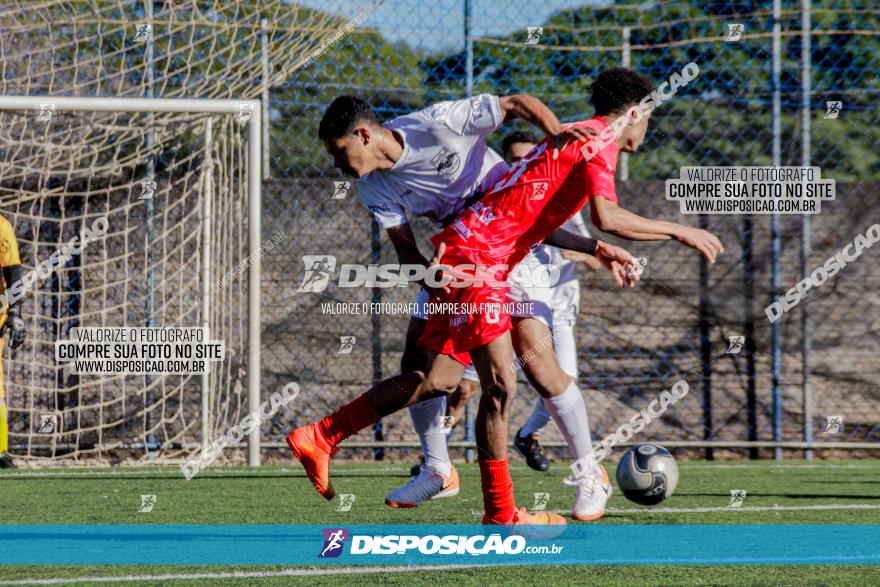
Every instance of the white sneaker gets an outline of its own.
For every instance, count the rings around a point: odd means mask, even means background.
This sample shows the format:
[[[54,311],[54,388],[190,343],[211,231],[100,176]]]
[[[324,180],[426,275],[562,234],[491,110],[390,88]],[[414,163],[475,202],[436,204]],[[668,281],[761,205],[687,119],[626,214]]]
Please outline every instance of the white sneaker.
[[[456,468],[451,466],[451,474],[447,477],[426,466],[422,466],[420,474],[404,486],[392,491],[386,496],[385,503],[391,507],[400,508],[412,508],[417,506],[427,499],[439,499],[459,495],[459,479]]]
[[[614,492],[606,470],[602,465],[598,465],[596,470],[577,479],[567,478],[563,481],[566,485],[575,486],[577,490],[572,512],[572,518],[581,521],[588,521],[597,520],[604,516],[606,503]]]

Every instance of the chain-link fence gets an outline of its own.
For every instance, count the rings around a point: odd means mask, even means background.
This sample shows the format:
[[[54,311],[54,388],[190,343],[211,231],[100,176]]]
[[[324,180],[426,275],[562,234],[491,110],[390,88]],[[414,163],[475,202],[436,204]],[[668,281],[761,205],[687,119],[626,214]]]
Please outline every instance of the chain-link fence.
[[[564,122],[590,118],[590,81],[604,68],[628,64],[659,83],[691,61],[699,64],[700,76],[654,113],[646,145],[620,165],[618,188],[621,205],[646,217],[704,226],[719,235],[727,250],[716,265],[707,267],[697,253],[672,242],[628,243],[631,252],[649,259],[646,277],[635,290],[617,291],[607,275],[582,273],[582,299],[578,331],[580,385],[587,396],[594,436],[609,433],[681,377],[690,383],[691,394],[643,435],[666,442],[820,441],[876,442],[880,437],[880,362],[877,248],[870,249],[779,320],[776,338],[763,308],[878,220],[876,183],[880,175],[876,132],[880,11],[872,2],[839,0],[811,3],[809,37],[800,3],[783,2],[775,19],[771,2],[667,2],[619,5],[606,3],[561,8],[518,1],[446,0],[423,4],[388,0],[368,15],[367,21],[270,93],[270,167],[264,202],[264,232],[287,230],[293,236],[264,260],[263,384],[269,392],[294,377],[310,400],[296,423],[311,421],[398,370],[408,316],[336,316],[321,310],[324,302],[414,301],[416,289],[328,289],[319,294],[297,292],[303,277],[302,255],[327,253],[346,263],[396,263],[391,244],[373,223],[353,184],[348,192],[317,137],[317,125],[327,105],[339,94],[356,94],[369,100],[382,120],[422,108],[433,102],[486,92],[498,95],[529,93],[543,100]],[[806,252],[802,216],[782,216],[775,227],[771,216],[684,216],[664,196],[664,179],[678,178],[681,166],[805,165],[821,166],[823,177],[837,180],[837,197],[812,218]],[[412,442],[415,438],[405,413],[383,422],[384,439]],[[525,419],[536,394],[523,383],[512,413],[514,427]],[[361,9],[321,2],[322,9],[356,20]],[[414,223],[426,253],[433,227],[418,221]],[[506,125],[488,139],[497,150],[504,133],[522,126]],[[732,335],[745,337],[740,352],[728,352]],[[343,348],[340,337],[356,337],[353,348]],[[356,440],[372,440],[369,430]]]
[[[434,102],[478,94],[532,94],[547,104],[565,123],[591,117],[590,83],[603,68],[628,64],[659,83],[693,61],[701,74],[653,113],[647,144],[621,161],[617,184],[622,206],[648,217],[704,226],[720,236],[727,250],[717,264],[708,268],[696,253],[671,242],[627,243],[629,250],[649,260],[644,281],[634,290],[619,291],[605,274],[584,272],[578,331],[580,386],[587,396],[593,434],[604,437],[681,377],[688,381],[692,393],[638,440],[657,439],[673,447],[695,443],[709,451],[744,442],[844,441],[866,447],[880,438],[880,374],[877,247],[868,250],[771,326],[763,308],[878,221],[877,65],[880,61],[880,9],[867,0],[828,0],[820,2],[646,2],[639,4],[465,0],[348,2],[305,0],[302,6],[276,0],[217,3],[160,2],[72,3],[55,0],[42,3],[7,2],[4,14],[3,88],[6,94],[188,98],[262,97],[266,104],[262,235],[289,235],[262,260],[262,363],[261,368],[264,399],[293,380],[302,386],[294,423],[279,415],[263,431],[278,447],[288,426],[313,420],[398,370],[408,315],[337,316],[321,307],[328,302],[413,302],[416,289],[341,289],[332,284],[322,293],[298,292],[304,276],[303,255],[333,255],[342,263],[394,263],[395,253],[358,198],[357,186],[333,170],[316,131],[325,107],[340,94],[366,97],[382,120],[420,109]],[[678,177],[681,166],[800,165],[810,163],[837,182],[837,197],[808,222],[802,216],[683,216],[664,196],[664,180]],[[118,172],[102,164],[119,146],[106,140],[97,159],[88,148],[71,152],[67,173]],[[83,409],[66,386],[51,383],[31,394],[75,420]],[[28,453],[18,444],[40,410],[11,392],[13,452]],[[110,419],[125,427],[151,413],[164,422],[166,402],[145,395]],[[383,437],[404,447],[416,439],[405,412],[382,422]],[[27,166],[3,180],[10,206],[26,205],[19,192],[35,171]],[[521,425],[536,395],[523,383],[513,409],[513,426]],[[38,213],[50,242],[33,243],[37,252],[61,238],[52,209]],[[163,186],[163,161],[189,160],[185,149],[158,154],[158,185]],[[434,227],[419,219],[413,223],[425,253]],[[40,206],[58,195],[55,182],[34,190]],[[24,140],[10,130],[1,138],[5,149],[16,154]],[[78,300],[77,271],[69,282],[50,286]],[[497,150],[505,133],[524,126],[514,122],[488,137]],[[132,219],[163,213],[136,203]],[[246,231],[245,215],[232,212],[225,221]],[[729,352],[730,337],[743,337],[740,352]],[[373,441],[377,433],[366,431],[355,440]],[[187,393],[179,402],[197,404],[199,398]],[[73,319],[83,311],[78,307],[63,310]],[[554,429],[543,442],[560,441]]]

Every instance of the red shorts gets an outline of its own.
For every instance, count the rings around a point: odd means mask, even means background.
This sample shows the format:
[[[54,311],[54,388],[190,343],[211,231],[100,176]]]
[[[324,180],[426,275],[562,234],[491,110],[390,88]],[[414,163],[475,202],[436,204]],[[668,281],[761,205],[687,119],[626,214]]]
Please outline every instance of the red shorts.
[[[439,289],[431,296],[431,304],[445,304],[441,311],[431,311],[419,342],[436,352],[450,356],[465,366],[471,363],[469,351],[494,341],[511,329],[511,318],[506,309],[508,288],[497,283],[485,283],[481,285],[469,285],[465,287],[450,287],[448,292]],[[491,266],[498,262],[477,251],[460,249],[453,246],[448,248],[442,260],[443,264],[454,266],[464,264]],[[507,270],[493,275],[499,283],[507,279]]]

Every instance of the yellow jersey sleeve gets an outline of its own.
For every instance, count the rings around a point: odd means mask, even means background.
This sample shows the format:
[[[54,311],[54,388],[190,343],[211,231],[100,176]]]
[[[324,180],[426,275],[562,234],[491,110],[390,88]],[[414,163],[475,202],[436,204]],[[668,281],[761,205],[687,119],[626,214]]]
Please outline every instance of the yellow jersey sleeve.
[[[21,264],[17,240],[12,225],[6,218],[0,217],[0,267],[7,267]]]

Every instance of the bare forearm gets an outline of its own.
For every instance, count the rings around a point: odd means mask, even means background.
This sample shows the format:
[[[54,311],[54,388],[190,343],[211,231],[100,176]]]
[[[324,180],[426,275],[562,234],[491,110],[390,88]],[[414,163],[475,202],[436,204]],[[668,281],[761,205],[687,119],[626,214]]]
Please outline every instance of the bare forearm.
[[[562,126],[556,115],[542,102],[533,96],[523,94],[504,97],[502,102],[505,113],[505,123],[513,118],[517,118],[534,126],[549,136],[554,136],[562,132]]]
[[[681,226],[671,222],[653,220],[645,218],[621,208],[616,208],[610,220],[602,223],[604,231],[629,240],[646,241],[653,241],[674,239],[679,233]]]

